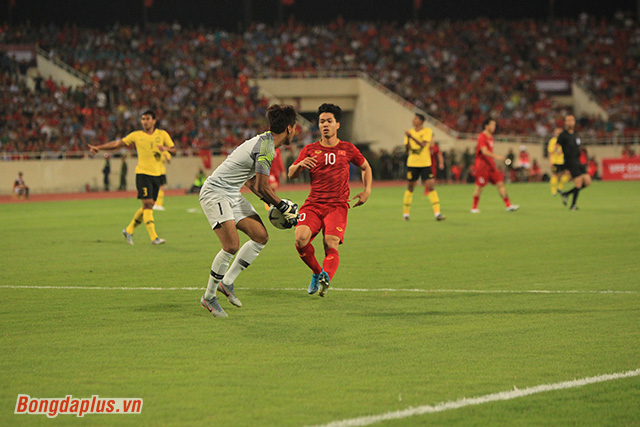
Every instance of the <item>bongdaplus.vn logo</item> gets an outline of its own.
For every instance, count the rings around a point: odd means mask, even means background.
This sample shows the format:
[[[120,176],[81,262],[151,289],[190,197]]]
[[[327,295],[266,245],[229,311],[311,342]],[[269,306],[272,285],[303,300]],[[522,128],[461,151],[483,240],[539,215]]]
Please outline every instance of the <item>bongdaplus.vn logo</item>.
[[[53,418],[59,415],[74,415],[81,417],[87,414],[137,414],[141,413],[143,402],[143,398],[101,398],[97,395],[94,395],[90,398],[75,398],[71,395],[67,395],[63,398],[35,398],[25,394],[19,394],[17,400],[14,414],[29,414],[33,415],[40,414]]]

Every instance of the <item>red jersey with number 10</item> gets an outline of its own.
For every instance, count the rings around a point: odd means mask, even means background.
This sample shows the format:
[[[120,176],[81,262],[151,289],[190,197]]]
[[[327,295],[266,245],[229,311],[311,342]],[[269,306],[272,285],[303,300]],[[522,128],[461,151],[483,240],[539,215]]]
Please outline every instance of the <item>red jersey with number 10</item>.
[[[308,145],[303,148],[294,164],[297,164],[306,158],[312,156],[316,157],[317,165],[310,170],[311,184],[311,190],[306,202],[313,203],[335,204],[348,203],[350,194],[349,181],[350,162],[360,167],[366,159],[352,143],[341,141],[334,147],[323,146],[319,141]]]

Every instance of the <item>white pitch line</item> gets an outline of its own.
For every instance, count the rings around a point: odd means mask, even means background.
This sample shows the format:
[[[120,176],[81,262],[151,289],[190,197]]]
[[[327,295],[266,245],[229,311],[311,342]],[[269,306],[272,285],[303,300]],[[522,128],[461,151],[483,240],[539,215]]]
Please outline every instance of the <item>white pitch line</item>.
[[[630,371],[597,376],[550,384],[546,384],[520,389],[515,388],[511,390],[470,398],[463,398],[458,400],[440,403],[435,405],[427,405],[416,407],[412,407],[402,410],[380,414],[341,420],[317,426],[315,427],[344,427],[365,426],[377,423],[382,421],[402,419],[425,414],[441,412],[476,405],[492,402],[509,400],[544,392],[574,388],[597,383],[632,377],[640,376],[640,369]]]
[[[374,288],[370,289],[356,288],[331,288],[332,291],[343,292],[397,292],[420,293],[464,293],[487,294],[639,294],[640,291],[595,290],[500,290],[446,289],[414,289],[392,288]],[[115,287],[93,286],[57,286],[53,285],[49,286],[39,285],[0,285],[0,289],[50,289],[73,290],[115,290],[138,291],[182,291],[203,290],[205,287]],[[306,288],[258,288],[238,287],[237,290],[258,291],[306,291]]]

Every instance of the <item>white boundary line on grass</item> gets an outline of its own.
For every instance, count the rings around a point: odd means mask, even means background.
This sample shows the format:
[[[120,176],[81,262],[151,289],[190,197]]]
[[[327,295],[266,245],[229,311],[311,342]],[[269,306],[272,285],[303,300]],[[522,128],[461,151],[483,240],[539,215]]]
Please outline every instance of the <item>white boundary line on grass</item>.
[[[463,398],[458,400],[440,403],[435,405],[427,405],[416,407],[410,407],[406,409],[377,415],[373,415],[336,421],[316,427],[343,427],[366,426],[383,421],[392,420],[396,420],[430,413],[434,413],[492,402],[509,400],[544,392],[581,387],[587,385],[620,379],[640,376],[640,369],[629,371],[597,376],[550,384],[546,384],[520,389],[515,388],[512,390],[489,394],[477,397],[469,398]]]
[[[464,293],[487,294],[640,294],[640,291],[595,290],[476,290],[454,289],[413,289],[391,288],[372,289],[346,288],[331,288],[332,291],[345,292],[398,292],[421,293]],[[51,289],[74,290],[121,290],[134,291],[138,290],[151,291],[181,291],[204,290],[204,287],[118,287],[92,286],[57,286],[53,285],[49,286],[43,285],[0,285],[0,289]],[[306,288],[258,288],[238,287],[237,290],[262,291],[306,291]]]

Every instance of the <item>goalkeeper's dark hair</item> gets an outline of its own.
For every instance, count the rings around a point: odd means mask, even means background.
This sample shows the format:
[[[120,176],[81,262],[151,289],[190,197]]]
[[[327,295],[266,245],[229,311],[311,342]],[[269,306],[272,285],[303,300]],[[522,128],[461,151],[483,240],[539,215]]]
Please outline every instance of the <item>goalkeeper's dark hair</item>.
[[[332,104],[324,103],[318,109],[317,114],[318,118],[323,113],[331,113],[333,114],[335,119],[338,123],[341,121],[342,111],[340,107],[336,105]]]
[[[422,122],[426,121],[425,120],[425,116],[423,114],[417,113],[414,115]]]
[[[297,114],[296,110],[290,105],[285,105],[281,106],[276,104],[269,106],[266,112],[268,122],[272,133],[279,134],[285,132],[288,126],[293,126],[296,124]]]
[[[150,115],[154,120],[156,119],[156,115],[154,111],[150,109],[149,109],[145,111],[140,115],[142,116],[146,115]]]

